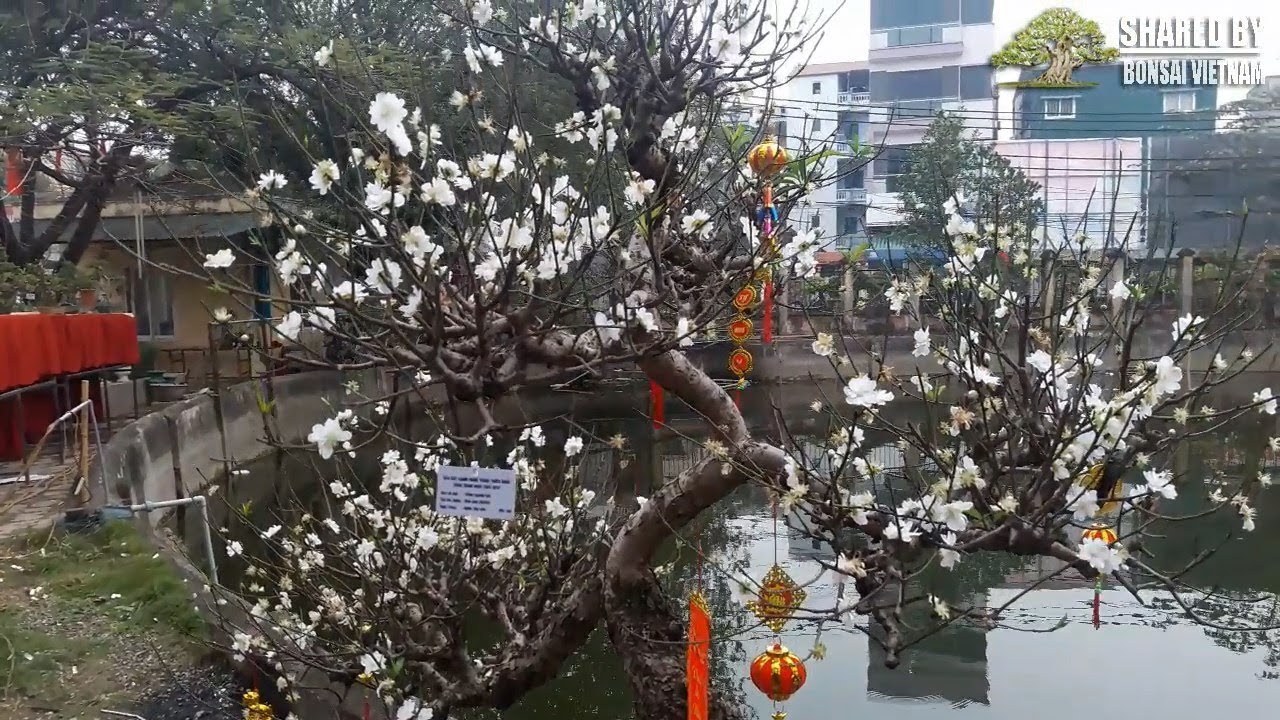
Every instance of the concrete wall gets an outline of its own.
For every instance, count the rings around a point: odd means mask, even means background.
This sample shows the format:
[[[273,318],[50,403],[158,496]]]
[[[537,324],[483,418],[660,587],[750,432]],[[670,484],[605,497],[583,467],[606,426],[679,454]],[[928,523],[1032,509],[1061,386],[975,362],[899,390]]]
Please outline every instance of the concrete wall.
[[[747,345],[754,357],[754,368],[748,379],[754,383],[798,382],[811,380],[824,381],[836,378],[829,359],[813,354],[811,337],[779,338],[770,348],[762,348],[759,342]],[[873,364],[867,352],[873,351],[884,356],[886,365],[901,377],[913,375],[917,369],[926,374],[942,372],[942,368],[931,358],[913,357],[914,340],[909,334],[886,337],[845,337],[843,341],[849,356],[860,371],[865,372]],[[1258,357],[1246,374],[1263,376],[1280,371],[1280,350],[1267,347],[1275,339],[1272,333],[1239,332],[1228,335],[1220,351],[1224,358],[1233,359],[1242,347],[1254,348]],[[698,347],[690,353],[691,359],[712,377],[721,380],[729,380],[733,377],[727,368],[728,356],[733,347],[727,340]],[[1168,331],[1141,332],[1135,339],[1135,350],[1142,357],[1156,357],[1167,352],[1170,339]],[[1191,354],[1189,371],[1203,373],[1211,366],[1215,351],[1199,350]],[[1107,367],[1115,365],[1116,357],[1102,358]],[[847,377],[852,369],[844,366],[842,373]]]
[[[226,433],[221,432],[218,413],[219,403],[212,394],[200,394],[143,417],[123,428],[104,446],[101,456],[95,462],[92,505],[165,501],[194,495],[224,472],[224,468],[260,457],[271,450],[258,401],[266,399],[267,386],[254,381],[223,388],[221,395],[222,425]],[[268,425],[278,442],[295,442],[305,438],[312,425],[335,414],[342,406],[344,394],[342,382],[354,378],[367,388],[375,381],[373,374],[346,375],[326,371],[283,376],[273,379],[275,406]],[[162,518],[153,512],[153,525]]]

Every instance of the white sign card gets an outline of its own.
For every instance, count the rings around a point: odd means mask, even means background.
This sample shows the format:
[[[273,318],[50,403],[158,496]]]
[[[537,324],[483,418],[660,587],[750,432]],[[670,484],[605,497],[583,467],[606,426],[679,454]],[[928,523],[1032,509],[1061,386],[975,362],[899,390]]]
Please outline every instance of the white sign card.
[[[514,469],[447,466],[442,466],[437,469],[436,512],[443,515],[508,520],[513,519],[516,491],[516,478]]]

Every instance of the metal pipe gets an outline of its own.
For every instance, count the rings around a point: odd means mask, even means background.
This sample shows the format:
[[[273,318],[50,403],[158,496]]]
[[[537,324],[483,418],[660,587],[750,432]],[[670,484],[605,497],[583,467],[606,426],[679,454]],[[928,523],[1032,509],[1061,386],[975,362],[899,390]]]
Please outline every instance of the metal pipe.
[[[105,458],[103,451],[101,432],[93,406],[90,403],[89,412],[95,437],[96,453],[99,469],[99,477],[102,488],[102,502],[106,503],[109,496],[106,479]],[[104,384],[103,396],[105,397],[106,393]],[[85,482],[88,483],[88,478],[85,478]]]
[[[209,577],[215,585],[219,584],[217,563],[214,551],[206,497],[202,494],[185,498],[153,502],[147,502],[126,506],[129,511],[134,513],[189,506],[193,504],[198,505],[201,519],[202,538],[209,570]]]

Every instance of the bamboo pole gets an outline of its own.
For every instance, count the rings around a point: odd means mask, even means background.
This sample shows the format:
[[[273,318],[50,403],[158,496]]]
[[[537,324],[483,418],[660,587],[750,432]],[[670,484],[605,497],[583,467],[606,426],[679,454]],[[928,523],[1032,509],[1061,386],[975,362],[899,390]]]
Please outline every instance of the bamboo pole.
[[[82,406],[79,415],[79,453],[80,479],[77,486],[77,494],[81,503],[88,503],[91,499],[89,488],[89,433],[91,420],[90,387],[90,379],[82,378],[80,386],[80,398]]]

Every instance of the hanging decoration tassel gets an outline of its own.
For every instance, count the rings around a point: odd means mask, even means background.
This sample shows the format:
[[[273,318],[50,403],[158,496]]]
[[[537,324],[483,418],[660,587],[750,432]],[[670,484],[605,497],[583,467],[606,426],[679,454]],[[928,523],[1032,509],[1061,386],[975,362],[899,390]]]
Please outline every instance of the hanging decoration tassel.
[[[1094,591],[1092,611],[1092,621],[1094,629],[1099,629],[1101,624],[1100,609],[1100,598],[1102,586],[1102,580],[1100,574],[1096,581]]]
[[[733,401],[736,409],[741,409],[741,389],[735,388],[732,395]]]
[[[773,340],[773,299],[774,287],[772,281],[765,281],[763,288],[762,317],[762,335],[763,343],[767,345],[772,344]]]
[[[651,379],[649,383],[650,387],[651,409],[652,424],[654,429],[659,429],[664,422],[665,401],[664,400],[664,389],[659,383]]]
[[[1117,543],[1118,537],[1115,531],[1104,523],[1096,522],[1082,532],[1082,540],[1086,542],[1097,541],[1104,543],[1109,547]],[[1100,628],[1101,621],[1100,612],[1100,597],[1103,584],[1103,576],[1100,572],[1096,577],[1092,608],[1092,622],[1095,629]]]
[[[762,286],[762,339],[765,346],[773,343],[773,299],[774,288],[772,280],[772,270],[770,264],[774,260],[776,227],[779,216],[773,202],[773,190],[771,182],[767,178],[762,193],[762,207],[759,214],[763,257],[765,262],[760,271]]]

